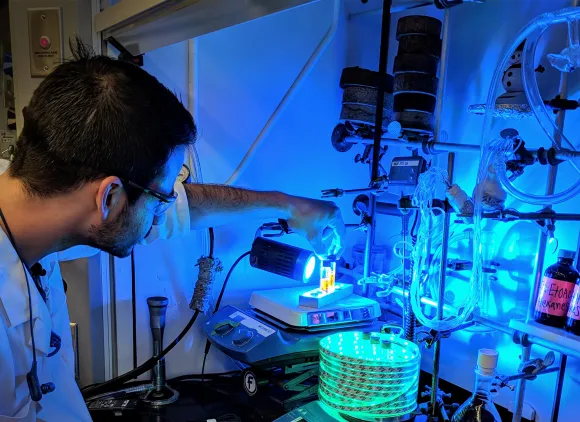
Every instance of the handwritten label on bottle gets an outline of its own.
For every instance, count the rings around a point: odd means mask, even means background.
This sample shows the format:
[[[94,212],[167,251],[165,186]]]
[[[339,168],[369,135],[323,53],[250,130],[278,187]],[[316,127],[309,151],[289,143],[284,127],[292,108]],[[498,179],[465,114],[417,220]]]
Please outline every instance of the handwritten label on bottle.
[[[574,284],[565,281],[544,277],[538,294],[538,299],[536,305],[536,311],[554,316],[565,317],[567,314],[571,296],[572,298]]]
[[[576,320],[580,320],[580,285],[576,285],[574,289],[574,291],[567,314],[568,318],[571,318]]]

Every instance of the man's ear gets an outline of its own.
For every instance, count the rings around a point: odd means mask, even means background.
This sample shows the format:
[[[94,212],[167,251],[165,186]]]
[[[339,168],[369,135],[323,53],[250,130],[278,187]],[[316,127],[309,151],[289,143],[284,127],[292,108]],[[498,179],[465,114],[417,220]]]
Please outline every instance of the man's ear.
[[[123,184],[119,178],[115,176],[109,176],[102,180],[99,186],[96,198],[96,204],[101,216],[102,222],[115,217],[120,214],[127,200],[126,192],[123,187]]]

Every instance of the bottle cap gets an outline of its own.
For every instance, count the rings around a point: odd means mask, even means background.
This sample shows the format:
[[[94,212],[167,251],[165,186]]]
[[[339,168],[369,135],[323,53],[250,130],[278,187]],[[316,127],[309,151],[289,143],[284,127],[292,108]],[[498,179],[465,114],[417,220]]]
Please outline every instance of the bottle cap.
[[[477,364],[480,371],[485,374],[493,374],[497,368],[498,356],[498,351],[491,349],[479,349],[478,354],[478,359]]]
[[[573,260],[577,254],[573,251],[562,249],[560,249],[558,254],[558,258],[571,259]]]

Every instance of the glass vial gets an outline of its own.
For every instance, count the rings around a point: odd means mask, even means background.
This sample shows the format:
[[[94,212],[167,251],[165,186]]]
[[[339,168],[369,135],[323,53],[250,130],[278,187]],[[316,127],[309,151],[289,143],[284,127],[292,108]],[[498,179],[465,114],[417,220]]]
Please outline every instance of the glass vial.
[[[575,257],[575,252],[561,249],[558,255],[558,261],[546,269],[538,294],[534,316],[535,321],[542,324],[558,328],[564,328],[567,321],[568,308],[575,288],[578,277],[578,273],[573,266],[573,261]]]
[[[320,288],[323,292],[330,293],[334,292],[335,288],[336,266],[336,261],[328,259],[330,260],[323,260],[320,269]]]

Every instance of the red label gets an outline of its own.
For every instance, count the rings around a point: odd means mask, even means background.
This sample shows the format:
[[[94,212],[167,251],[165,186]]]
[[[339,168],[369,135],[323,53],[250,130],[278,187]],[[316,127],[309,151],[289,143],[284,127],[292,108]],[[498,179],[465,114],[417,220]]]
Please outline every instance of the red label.
[[[567,314],[568,318],[571,318],[576,320],[580,320],[580,285],[576,285],[574,289],[574,291]]]
[[[538,294],[538,298],[535,310],[543,313],[555,316],[565,317],[567,314],[568,308],[575,284],[560,280],[544,277]]]

